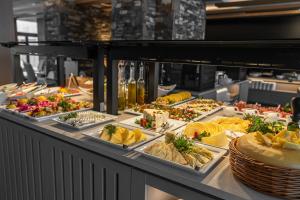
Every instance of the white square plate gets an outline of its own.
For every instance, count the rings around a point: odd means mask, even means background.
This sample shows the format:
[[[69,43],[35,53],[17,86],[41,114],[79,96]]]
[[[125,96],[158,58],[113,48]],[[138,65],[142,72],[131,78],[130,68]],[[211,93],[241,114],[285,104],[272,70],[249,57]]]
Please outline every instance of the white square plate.
[[[160,158],[149,154],[144,152],[144,149],[153,144],[159,141],[164,141],[165,139],[164,137],[160,137],[146,144],[135,149],[135,151],[136,151],[149,158],[155,160],[159,161],[171,166],[175,167],[194,173],[200,174],[204,174],[209,170],[225,155],[227,151],[224,149],[214,147],[198,143],[195,143],[195,145],[198,145],[205,148],[209,150],[213,153],[213,160],[212,160],[199,169],[195,169],[188,165],[181,165],[181,164],[166,160]]]
[[[175,130],[176,129],[180,127],[185,125],[186,123],[186,122],[170,119],[168,119],[169,127],[168,129],[164,130],[162,129],[164,128],[152,129],[146,129],[141,126],[140,125],[135,123],[136,120],[140,120],[142,117],[143,116],[138,116],[136,117],[130,118],[126,120],[121,121],[120,123],[123,124],[134,127],[138,128],[142,130],[145,130],[150,131],[156,133],[162,133],[168,130],[169,131]]]

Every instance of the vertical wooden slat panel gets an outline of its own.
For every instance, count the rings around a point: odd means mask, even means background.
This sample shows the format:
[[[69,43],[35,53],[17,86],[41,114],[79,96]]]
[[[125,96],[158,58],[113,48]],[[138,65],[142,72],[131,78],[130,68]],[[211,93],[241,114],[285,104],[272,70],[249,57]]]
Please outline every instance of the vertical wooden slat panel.
[[[54,200],[57,200],[57,178],[56,174],[57,176],[56,169],[56,154],[55,149],[54,147],[50,148],[52,149],[51,152],[53,156],[52,157],[51,163],[52,167],[51,166],[52,171],[51,171],[53,183],[53,194]]]
[[[117,199],[116,198],[117,194],[116,196],[115,180],[115,173],[110,167],[107,171],[106,176],[107,176],[106,183],[106,199],[109,200],[119,200]]]
[[[4,161],[7,174],[8,191],[8,200],[14,200],[14,198],[12,192],[13,187],[11,171],[12,170],[11,167],[12,165],[10,164],[9,157],[8,145],[7,130],[4,126],[3,129],[3,134],[4,138],[3,139],[4,147],[5,161]]]
[[[42,142],[41,140],[41,147],[40,145],[41,155],[42,173],[43,177],[42,180],[43,200],[54,200],[55,198],[54,178],[55,179],[53,172],[54,172],[54,162],[53,164],[54,157],[54,153],[53,149],[51,145],[47,143],[43,140]]]
[[[4,120],[2,124],[0,119],[0,137],[2,146],[0,147],[1,165],[5,180],[5,184],[7,188],[3,187],[7,196],[5,200],[13,200],[17,199],[26,200],[117,200],[130,200],[130,168],[116,162],[60,141],[34,131]]]
[[[115,165],[118,166],[117,169],[115,169],[118,176],[118,186],[115,188],[118,190],[117,192],[119,196],[119,199],[131,199],[130,193],[131,189],[131,185],[128,183],[131,183],[131,168],[126,166],[120,165]]]
[[[22,166],[21,171],[23,179],[22,181],[23,189],[24,199],[30,200],[29,196],[29,192],[28,175],[28,164],[27,160],[26,145],[26,137],[25,135],[21,135],[20,138],[20,153]]]
[[[5,166],[6,168],[4,158],[5,157],[4,150],[4,142],[3,144],[4,136],[3,138],[4,133],[3,128],[0,128],[0,148],[1,170],[1,174],[3,174],[3,176],[1,176],[1,188],[3,188],[2,193],[3,193],[1,197],[1,198],[6,199],[8,199],[8,187],[7,176]],[[4,123],[4,121],[2,120],[0,120],[0,123]]]
[[[56,180],[56,199],[60,200],[64,200],[64,182],[63,165],[63,153],[60,149],[56,148],[55,151],[55,162]]]
[[[105,193],[103,189],[104,188],[104,184],[106,180],[105,179],[105,169],[101,167],[97,164],[95,162],[94,167],[94,179],[93,186],[94,196],[94,200],[105,200],[105,198],[103,198],[105,195]]]
[[[42,178],[41,167],[40,142],[34,138],[33,137],[32,144],[33,157],[35,161],[33,167],[34,167],[35,177],[34,175],[35,187],[35,199],[37,200],[42,199],[43,194],[42,191]]]
[[[73,172],[73,176],[74,194],[74,200],[82,200],[82,159],[74,156],[73,164],[74,168]]]
[[[30,200],[35,198],[35,192],[34,175],[34,170],[33,163],[35,162],[33,158],[32,145],[32,140],[31,136],[27,136],[25,145],[26,143],[27,161],[28,179],[29,197]]]
[[[93,200],[93,186],[92,188],[93,180],[93,175],[94,177],[93,170],[93,164],[90,160],[84,159],[83,162],[83,195],[83,199],[86,200]]]
[[[115,173],[113,179],[114,177],[114,198],[115,200],[119,200],[120,199],[119,192],[119,174],[117,173]]]
[[[64,166],[64,182],[65,200],[73,200],[73,181],[72,177],[73,171],[73,156],[69,154],[65,153],[64,154],[64,160],[63,158]]]
[[[5,186],[5,181],[4,170],[3,163],[2,159],[4,155],[3,154],[0,146],[0,189],[1,188],[3,189],[1,190],[0,191],[0,199],[6,199],[5,194],[6,189]],[[0,140],[3,139],[2,138],[1,128],[0,130]],[[0,145],[2,145],[1,142],[1,140],[0,143]],[[1,124],[1,120],[0,122]]]
[[[91,174],[90,174],[91,176],[90,183],[91,199],[91,200],[95,200],[95,185],[94,187],[95,181],[95,164],[93,163],[91,163]]]
[[[18,193],[15,191],[18,189],[17,186],[16,167],[14,159],[14,152],[13,135],[14,134],[12,130],[13,129],[8,129],[7,133],[8,145],[9,156],[11,172],[11,177],[13,185],[12,192],[13,195],[12,195],[14,199],[19,199]]]
[[[137,200],[144,199],[145,197],[145,187],[146,179],[145,174],[140,171],[133,169],[132,171],[132,175],[131,177],[134,181],[131,182],[131,200]]]
[[[14,158],[16,166],[16,170],[17,186],[17,191],[15,192],[18,192],[19,199],[22,200],[24,199],[23,194],[23,189],[24,185],[22,185],[22,180],[23,178],[21,172],[21,166],[20,149],[20,144],[19,140],[20,134],[20,129],[17,130],[19,131],[15,131],[12,136],[13,136],[14,155]]]

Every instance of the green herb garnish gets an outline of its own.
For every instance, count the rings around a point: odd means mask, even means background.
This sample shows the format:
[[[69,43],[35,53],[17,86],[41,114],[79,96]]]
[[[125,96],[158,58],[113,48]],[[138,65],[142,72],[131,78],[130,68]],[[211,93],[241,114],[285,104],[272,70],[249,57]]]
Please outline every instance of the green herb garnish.
[[[54,102],[55,102],[56,98],[53,96],[49,96],[48,99],[49,101]]]
[[[192,141],[187,139],[185,136],[180,136],[176,138],[175,138],[173,142],[174,145],[180,153],[181,152],[187,153],[192,151],[192,149],[193,145],[194,145]]]
[[[62,100],[64,101],[59,102],[58,105],[59,106],[63,108],[63,111],[67,111],[71,108],[71,104],[66,101]]]
[[[108,130],[108,133],[110,136],[116,132],[116,126],[112,125],[113,124],[109,124],[105,126],[104,129]]]
[[[288,113],[292,112],[291,107],[289,103],[287,103],[287,105],[286,103],[282,109],[283,111]]]
[[[272,134],[278,133],[280,131],[284,129],[284,125],[283,123],[278,121],[272,122],[267,122],[261,117],[253,115],[246,115],[244,119],[249,120],[250,122],[250,124],[247,130],[247,132],[251,133],[252,132],[260,132],[263,134],[271,133]]]
[[[79,115],[75,112],[74,113],[70,113],[66,115],[58,117],[62,120],[65,121],[67,121],[68,119],[75,118]]]
[[[273,122],[271,124],[271,129],[276,133],[277,133],[284,129],[284,125],[283,122],[277,121]]]
[[[37,105],[37,100],[33,98],[29,100],[28,103],[30,105]]]
[[[200,141],[202,141],[203,136],[204,137],[208,137],[212,135],[208,132],[206,131],[205,131],[201,132],[201,133],[197,135],[197,139]]]
[[[299,127],[298,123],[296,123],[292,122],[288,124],[287,129],[289,131],[296,131],[300,128]]]

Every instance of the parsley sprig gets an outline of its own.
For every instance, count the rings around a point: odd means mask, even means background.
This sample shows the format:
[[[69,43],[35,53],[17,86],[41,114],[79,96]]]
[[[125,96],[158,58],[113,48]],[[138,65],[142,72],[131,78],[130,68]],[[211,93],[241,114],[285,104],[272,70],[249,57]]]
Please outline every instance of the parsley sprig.
[[[108,130],[108,134],[111,135],[115,133],[116,131],[116,126],[112,125],[113,124],[109,124],[105,126],[104,129]]]
[[[185,136],[178,136],[180,137],[176,137],[173,142],[174,145],[180,153],[181,152],[187,153],[192,151],[192,149],[193,145],[194,145],[192,141],[187,139]]]
[[[253,115],[246,115],[244,119],[249,120],[250,122],[250,124],[247,130],[247,132],[251,133],[252,132],[260,132],[263,134],[270,133],[274,134],[279,132],[279,131],[283,130],[284,126],[284,124],[283,123],[279,121],[271,122],[266,122],[262,117]]]

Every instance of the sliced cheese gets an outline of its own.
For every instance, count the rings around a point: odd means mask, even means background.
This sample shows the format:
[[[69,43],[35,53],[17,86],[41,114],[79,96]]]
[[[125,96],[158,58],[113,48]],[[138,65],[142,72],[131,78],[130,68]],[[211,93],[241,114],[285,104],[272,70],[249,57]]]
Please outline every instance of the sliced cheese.
[[[221,147],[226,147],[224,146],[228,145],[228,141],[226,136],[224,132],[220,132],[216,133],[210,133],[212,134],[208,137],[203,137],[202,139],[202,143],[207,144],[212,146]]]
[[[185,135],[190,138],[193,138],[196,132],[197,133],[199,134],[205,131],[211,134],[210,135],[209,137],[203,137],[201,141],[203,143],[218,147],[223,147],[227,145],[228,143],[228,141],[225,132],[221,127],[214,123],[200,122],[194,122],[196,123],[192,123],[188,124],[184,132]]]

